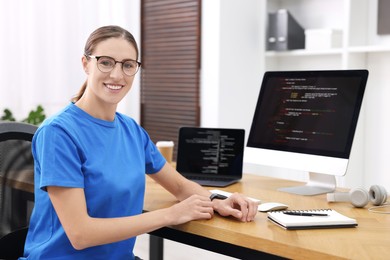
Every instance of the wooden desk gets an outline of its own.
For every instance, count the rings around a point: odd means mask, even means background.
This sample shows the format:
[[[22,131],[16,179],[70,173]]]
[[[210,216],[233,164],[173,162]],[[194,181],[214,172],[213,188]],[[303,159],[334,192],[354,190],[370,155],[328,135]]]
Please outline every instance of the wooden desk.
[[[213,219],[206,221],[193,221],[182,225],[163,228],[150,233],[154,235],[242,259],[260,259],[277,257],[297,259],[388,259],[390,254],[390,214],[383,214],[371,213],[365,208],[361,209],[355,208],[349,203],[327,203],[325,195],[305,197],[277,191],[278,187],[293,186],[300,183],[291,181],[245,174],[241,182],[222,189],[231,192],[237,191],[252,197],[260,199],[264,202],[274,201],[288,204],[293,209],[332,208],[343,214],[357,219],[359,226],[356,228],[286,231],[267,220],[266,213],[258,213],[255,221],[250,223],[242,223],[230,218],[226,218],[216,215]],[[174,197],[149,178],[147,184],[144,209],[150,211],[170,206],[176,202]],[[19,179],[12,181],[13,187],[29,192],[33,192],[33,179]]]
[[[267,214],[259,212],[254,222],[248,223],[242,223],[230,218],[226,218],[216,215],[213,219],[206,221],[192,221],[185,224],[162,228],[150,234],[242,259],[258,259],[262,257],[276,257],[298,259],[388,259],[390,255],[390,214],[383,214],[371,213],[365,208],[361,209],[355,208],[349,203],[328,203],[325,195],[307,197],[277,191],[277,188],[297,185],[297,182],[250,175],[245,175],[241,182],[223,189],[230,192],[236,191],[260,199],[264,202],[274,201],[284,203],[290,206],[290,209],[311,209],[332,208],[343,214],[358,219],[358,228],[286,231],[267,220]],[[177,201],[174,197],[148,178],[144,209],[150,211],[170,206]]]

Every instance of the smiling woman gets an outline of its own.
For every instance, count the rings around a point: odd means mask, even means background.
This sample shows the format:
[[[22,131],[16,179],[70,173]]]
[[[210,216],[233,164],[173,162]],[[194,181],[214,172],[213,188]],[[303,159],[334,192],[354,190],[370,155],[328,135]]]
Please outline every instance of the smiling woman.
[[[84,55],[82,58],[84,70],[88,76],[87,80],[82,86],[79,92],[71,101],[75,103],[93,116],[102,118],[108,120],[113,120],[113,116],[119,102],[121,101],[131,88],[134,78],[141,64],[138,60],[139,56],[138,47],[133,35],[124,30],[120,27],[114,26],[106,26],[94,31],[88,39],[84,49]],[[99,97],[98,102],[93,102],[99,105],[92,108],[86,107],[86,103],[90,102],[95,96]],[[112,91],[108,92],[115,95],[106,96],[107,89]],[[88,89],[87,85],[91,86]]]
[[[35,202],[25,246],[24,259],[94,259],[98,256],[102,259],[134,259],[133,249],[137,236],[165,226],[182,224],[192,220],[211,219],[216,211],[222,216],[231,216],[242,222],[253,221],[257,212],[257,203],[240,194],[236,193],[225,200],[210,199],[210,191],[187,179],[175,170],[163,157],[145,130],[130,117],[117,111],[117,105],[127,94],[132,86],[137,67],[128,68],[127,63],[139,67],[139,54],[136,42],[131,33],[118,26],[103,26],[93,31],[87,41],[81,61],[87,79],[76,97],[61,111],[43,122],[36,132],[32,141],[32,152],[34,159]],[[143,206],[145,191],[145,173],[177,198],[178,203],[168,208],[143,213]]]

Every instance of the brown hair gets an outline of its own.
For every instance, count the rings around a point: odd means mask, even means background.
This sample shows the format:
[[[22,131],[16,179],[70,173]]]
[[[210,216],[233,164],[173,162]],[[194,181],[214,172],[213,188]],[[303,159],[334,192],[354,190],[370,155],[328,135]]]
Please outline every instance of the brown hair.
[[[139,57],[139,53],[138,49],[137,44],[134,37],[131,33],[124,29],[118,26],[110,25],[112,26],[104,26],[97,29],[93,32],[91,34],[87,40],[84,50],[84,55],[92,55],[95,48],[99,43],[109,38],[122,38],[126,40],[133,45],[136,50],[137,58],[136,56],[137,61]],[[84,93],[87,86],[87,81],[85,81],[79,91],[71,100],[74,103],[80,99]]]

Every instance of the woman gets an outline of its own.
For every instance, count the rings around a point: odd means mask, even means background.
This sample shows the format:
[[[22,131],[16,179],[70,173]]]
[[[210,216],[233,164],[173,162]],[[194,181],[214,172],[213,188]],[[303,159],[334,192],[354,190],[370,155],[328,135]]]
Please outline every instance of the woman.
[[[32,149],[35,162],[35,203],[25,247],[25,259],[134,259],[133,250],[136,236],[169,225],[177,225],[193,220],[213,218],[214,210],[223,216],[232,216],[244,222],[253,220],[257,212],[257,204],[242,195],[234,194],[226,200],[210,199],[210,192],[199,185],[184,178],[167,163],[145,132],[134,120],[116,111],[118,104],[129,91],[140,65],[137,45],[132,35],[118,26],[107,26],[96,29],[88,38],[81,63],[88,78],[77,96],[61,112],[45,121],[40,127],[33,138]],[[174,195],[180,202],[168,208],[142,214],[145,186],[145,172],[153,179]]]

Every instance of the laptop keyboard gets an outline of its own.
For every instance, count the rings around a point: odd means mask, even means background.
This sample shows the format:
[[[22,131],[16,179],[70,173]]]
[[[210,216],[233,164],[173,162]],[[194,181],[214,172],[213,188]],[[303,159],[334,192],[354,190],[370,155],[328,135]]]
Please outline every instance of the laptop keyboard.
[[[218,181],[225,181],[230,179],[219,177],[215,176],[217,177],[203,176],[189,176],[188,178],[192,180],[203,180]]]

